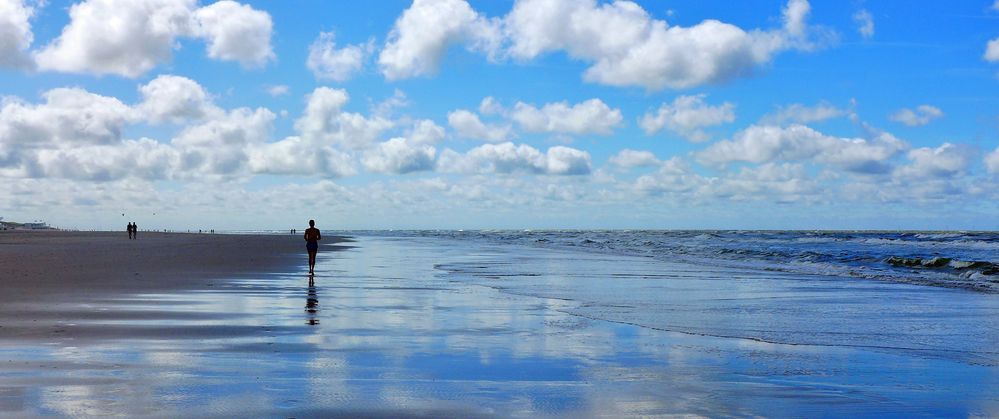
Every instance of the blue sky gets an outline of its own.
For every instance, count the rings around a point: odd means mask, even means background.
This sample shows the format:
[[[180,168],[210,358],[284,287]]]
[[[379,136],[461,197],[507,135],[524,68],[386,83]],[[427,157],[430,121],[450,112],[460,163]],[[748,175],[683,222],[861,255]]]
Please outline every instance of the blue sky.
[[[44,220],[62,228],[109,229],[132,220],[147,228],[291,229],[312,217],[328,229],[387,228],[643,228],[998,229],[999,220],[999,2],[721,1],[620,2],[555,0],[368,2],[215,2],[187,0],[89,0],[84,2],[0,0],[0,216],[8,220]]]

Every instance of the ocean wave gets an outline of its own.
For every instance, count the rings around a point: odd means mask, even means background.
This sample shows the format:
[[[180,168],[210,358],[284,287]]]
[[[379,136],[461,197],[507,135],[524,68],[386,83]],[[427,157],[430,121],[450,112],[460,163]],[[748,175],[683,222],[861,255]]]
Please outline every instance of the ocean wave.
[[[958,245],[966,247],[987,250],[994,250],[999,251],[999,242],[995,241],[988,241],[976,240],[964,239],[962,240],[957,240],[949,243],[959,244]]]
[[[987,276],[995,276],[999,275],[999,264],[985,261],[965,261],[944,257],[919,258],[917,257],[901,257],[893,256],[886,259],[887,263],[893,266],[912,268],[949,268],[964,273],[970,272],[974,271]]]
[[[954,239],[967,236],[963,233],[917,233],[912,236],[919,239],[937,240],[941,240]]]
[[[517,244],[542,247],[560,247],[582,251],[653,257],[662,260],[697,264],[714,264],[749,269],[862,278],[914,284],[963,288],[987,292],[999,292],[999,232],[955,232],[775,231],[692,230],[688,231],[638,230],[533,230],[439,231],[392,232],[398,234],[448,238],[460,240],[482,240],[499,244]]]
[[[898,246],[921,247],[944,248],[966,249],[999,251],[999,241],[990,241],[979,239],[938,240],[908,240],[901,238],[863,238],[858,240],[863,243],[869,245],[881,245]]]

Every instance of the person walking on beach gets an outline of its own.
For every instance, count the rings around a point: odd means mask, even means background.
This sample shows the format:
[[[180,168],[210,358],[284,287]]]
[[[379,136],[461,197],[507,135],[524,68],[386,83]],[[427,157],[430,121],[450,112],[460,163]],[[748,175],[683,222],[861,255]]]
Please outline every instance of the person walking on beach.
[[[127,229],[128,237],[130,240],[133,239],[133,229],[132,224],[130,221],[127,225]]]
[[[309,228],[305,230],[304,238],[307,242],[307,249],[309,257],[309,273],[313,275],[317,251],[318,251],[318,241],[321,240],[321,234],[319,229],[315,228],[315,220],[309,220]]]
[[[132,225],[132,233],[133,239],[137,239],[137,234],[138,230],[137,228],[137,224],[133,222]]]

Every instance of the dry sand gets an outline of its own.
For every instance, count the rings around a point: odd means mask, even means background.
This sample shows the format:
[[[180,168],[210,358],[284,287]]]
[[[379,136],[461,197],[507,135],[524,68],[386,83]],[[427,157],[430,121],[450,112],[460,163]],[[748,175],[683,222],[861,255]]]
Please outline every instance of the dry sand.
[[[137,294],[202,289],[219,285],[223,281],[243,275],[276,272],[290,272],[303,267],[308,262],[303,239],[298,235],[239,235],[139,232],[138,239],[129,241],[126,232],[4,231],[0,231],[0,338],[30,339],[51,337],[60,330],[52,325],[78,318],[102,314],[98,312],[65,311],[60,308]],[[335,242],[342,239],[327,235],[323,243]],[[129,316],[129,313],[118,312],[112,315]],[[99,336],[102,331],[90,331]]]

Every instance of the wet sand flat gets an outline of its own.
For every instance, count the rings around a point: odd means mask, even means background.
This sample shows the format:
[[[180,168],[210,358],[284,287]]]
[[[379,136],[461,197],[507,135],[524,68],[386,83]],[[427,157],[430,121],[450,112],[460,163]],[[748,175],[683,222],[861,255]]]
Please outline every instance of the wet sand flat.
[[[0,416],[259,417],[896,417],[993,417],[999,414],[999,357],[992,349],[958,341],[986,342],[999,335],[994,320],[985,319],[999,309],[991,295],[908,285],[900,286],[662,262],[645,258],[434,239],[360,236],[350,243],[322,247],[315,277],[305,275],[305,259],[293,249],[288,264],[261,268],[262,272],[214,272],[199,279],[178,280],[184,287],[150,287],[127,292],[101,293],[99,298],[49,299],[66,316],[46,315],[43,320],[62,331],[30,337],[0,337]],[[919,305],[948,308],[919,316]],[[895,309],[900,300],[910,311]]]
[[[248,274],[258,275],[273,272],[285,272],[299,264],[298,258],[305,258],[304,243],[299,235],[240,235],[140,232],[137,240],[129,240],[125,232],[82,232],[10,230],[0,232],[0,337],[45,338],[60,329],[56,323],[100,316],[109,319],[133,319],[149,316],[159,317],[164,314],[146,310],[135,312],[116,310],[101,310],[101,301],[114,300],[124,296],[163,291],[174,292],[212,287],[226,279]],[[92,332],[104,335],[117,333],[108,328]],[[328,237],[329,242],[338,241],[336,237]],[[196,316],[212,315],[199,312]]]

